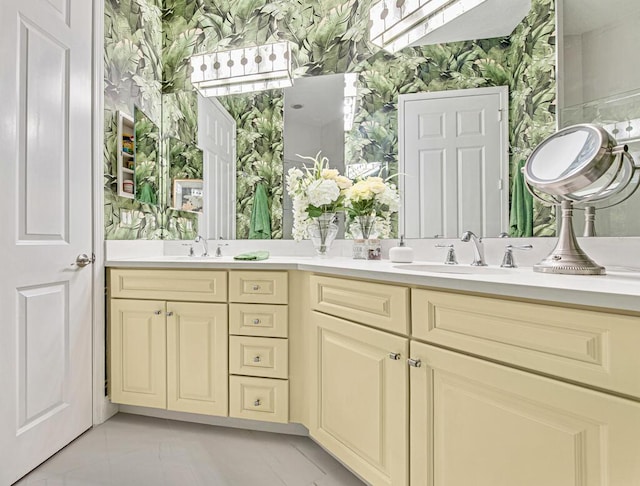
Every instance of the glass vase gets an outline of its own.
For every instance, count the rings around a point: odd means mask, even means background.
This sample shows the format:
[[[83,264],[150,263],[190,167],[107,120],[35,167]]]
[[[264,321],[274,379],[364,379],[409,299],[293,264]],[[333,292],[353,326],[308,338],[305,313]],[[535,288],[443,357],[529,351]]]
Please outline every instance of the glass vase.
[[[325,213],[316,218],[313,218],[311,223],[307,230],[316,252],[318,256],[326,257],[335,238],[338,232],[338,226],[336,223],[336,213]]]
[[[353,238],[353,250],[352,255],[354,259],[370,260],[371,259],[380,259],[380,245],[375,228],[376,218],[375,214],[368,214],[366,215],[359,215],[354,217],[350,227]]]

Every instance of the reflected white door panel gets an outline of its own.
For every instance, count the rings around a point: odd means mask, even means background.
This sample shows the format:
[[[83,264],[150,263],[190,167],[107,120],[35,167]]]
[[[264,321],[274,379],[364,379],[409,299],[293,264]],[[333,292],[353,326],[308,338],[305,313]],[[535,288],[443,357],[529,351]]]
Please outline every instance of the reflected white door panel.
[[[203,152],[204,204],[203,214],[200,223],[200,233],[211,239],[235,239],[236,229],[236,123],[233,118],[215,98],[206,98],[198,94],[198,146]]]
[[[0,404],[0,485],[11,484],[90,427],[92,423],[92,353],[91,349],[92,301],[92,267],[72,266],[78,255],[92,252],[91,144],[92,134],[92,2],[87,0],[2,0],[0,8],[0,91],[3,95],[3,106],[0,112],[0,206],[3,210],[0,246],[0,384],[3,394]]]
[[[399,98],[399,172],[404,175],[399,178],[399,186],[404,195],[404,203],[400,217],[400,232],[409,238],[441,237],[454,238],[468,230],[484,236],[496,236],[508,228],[508,93],[506,87],[499,87],[403,95]]]

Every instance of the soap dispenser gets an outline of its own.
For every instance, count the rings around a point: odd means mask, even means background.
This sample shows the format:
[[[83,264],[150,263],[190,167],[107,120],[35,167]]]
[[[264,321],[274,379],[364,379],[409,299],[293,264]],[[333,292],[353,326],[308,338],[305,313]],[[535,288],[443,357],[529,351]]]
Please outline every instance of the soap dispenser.
[[[414,257],[414,253],[413,249],[405,245],[404,236],[401,236],[400,239],[399,246],[394,247],[389,250],[389,258],[391,262],[402,263],[409,263],[413,262]]]

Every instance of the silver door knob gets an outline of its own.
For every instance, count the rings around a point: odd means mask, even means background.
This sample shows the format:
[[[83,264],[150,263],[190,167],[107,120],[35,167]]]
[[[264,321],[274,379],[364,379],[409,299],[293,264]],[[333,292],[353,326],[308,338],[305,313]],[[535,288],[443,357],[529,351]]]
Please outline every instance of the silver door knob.
[[[389,358],[392,360],[400,360],[401,356],[400,353],[396,353],[392,352],[393,353],[389,353]]]
[[[253,285],[252,289],[255,291],[260,290],[260,286],[258,285]]]
[[[261,406],[261,401],[260,399],[256,399],[254,402],[254,406],[259,407],[257,406]]]
[[[409,365],[410,366],[418,368],[421,367],[422,364],[420,359],[415,359],[409,358],[407,361]]]
[[[173,314],[173,311],[168,311],[166,314],[166,316],[170,317],[173,316],[174,312]]]
[[[95,257],[92,253],[92,256],[90,257],[86,254],[81,254],[76,257],[75,265],[81,268],[86,267],[86,266],[95,262]]]
[[[257,319],[257,318],[253,320],[253,324],[256,325],[260,324],[261,320],[260,322],[260,319]]]
[[[261,361],[261,357],[259,356],[255,356],[253,359],[254,362],[256,363],[260,363]]]

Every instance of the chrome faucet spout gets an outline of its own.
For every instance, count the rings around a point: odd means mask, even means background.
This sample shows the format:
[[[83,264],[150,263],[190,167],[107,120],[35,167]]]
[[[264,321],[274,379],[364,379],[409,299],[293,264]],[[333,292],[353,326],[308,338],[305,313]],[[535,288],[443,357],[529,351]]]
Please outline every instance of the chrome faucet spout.
[[[470,231],[465,231],[461,237],[461,242],[467,242],[471,241],[473,243],[474,253],[474,259],[471,265],[474,266],[487,266],[484,255],[484,249],[481,236],[479,237]]]
[[[200,235],[199,235],[195,238],[194,242],[197,243],[202,243],[203,252],[200,256],[205,257],[209,256],[208,249],[208,245],[206,239],[204,238]]]

